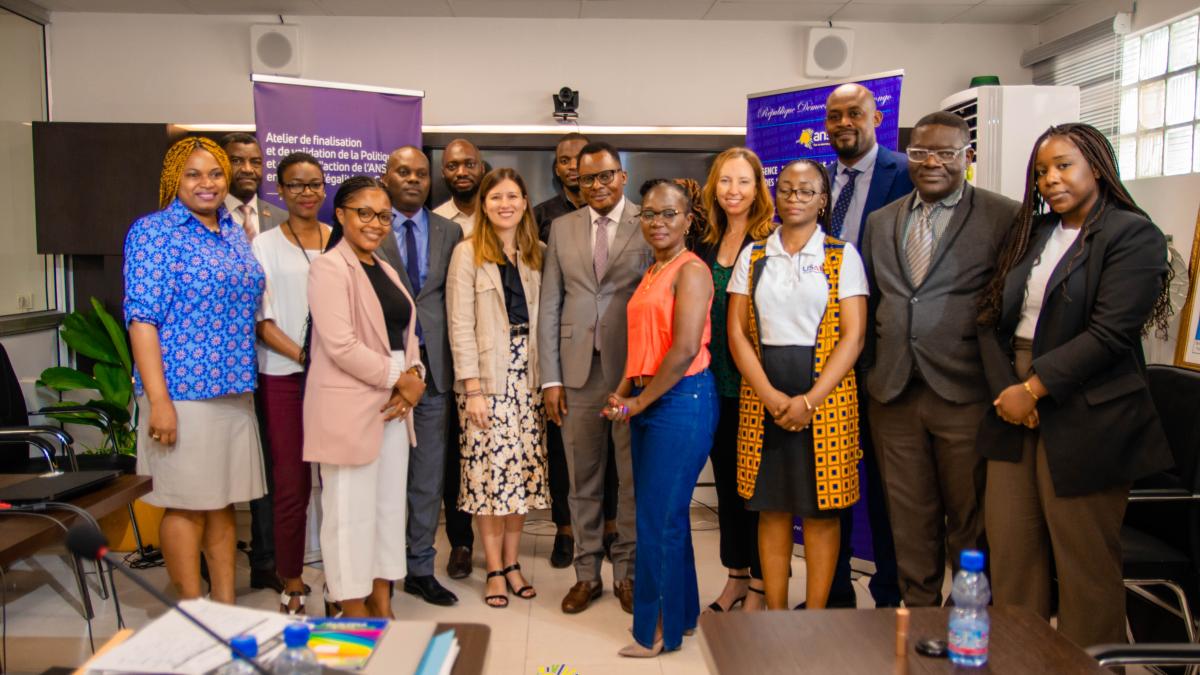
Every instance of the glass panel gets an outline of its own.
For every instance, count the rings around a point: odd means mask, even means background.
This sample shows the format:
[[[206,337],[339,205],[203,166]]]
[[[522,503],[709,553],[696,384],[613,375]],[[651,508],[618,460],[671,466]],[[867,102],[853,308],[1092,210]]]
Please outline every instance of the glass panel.
[[[1193,143],[1193,155],[1192,172],[1200,172],[1200,143]],[[1200,137],[1200,124],[1197,124],[1194,128],[1193,137]]]
[[[1132,179],[1136,176],[1136,152],[1137,140],[1135,136],[1122,136],[1118,142],[1118,169],[1120,176],[1127,180]]]
[[[1121,57],[1121,85],[1128,85],[1137,84],[1139,77],[1139,60],[1141,44],[1140,38],[1136,37],[1131,37],[1124,40]]]
[[[1200,16],[1193,16],[1173,24],[1170,28],[1169,71],[1175,71],[1195,64],[1197,55],[1197,44],[1198,28],[1200,28]]]
[[[1133,87],[1123,91],[1121,95],[1119,133],[1126,134],[1136,133],[1138,126],[1138,106],[1139,92],[1137,88]]]
[[[48,271],[53,269],[50,258],[36,254],[36,234],[32,129],[31,122],[45,120],[45,74],[42,26],[0,8],[0,82],[4,83],[4,96],[0,98],[0,157],[5,158],[0,167],[0,232],[0,316],[51,309],[56,306],[56,299],[51,296]]]
[[[1163,134],[1161,130],[1149,133],[1141,134],[1138,138],[1137,163],[1136,178],[1159,176],[1162,172],[1163,152]]]
[[[1166,108],[1166,124],[1171,125],[1187,122],[1194,119],[1196,84],[1196,70],[1192,70],[1168,78],[1167,83]]]
[[[1162,75],[1166,72],[1168,60],[1169,27],[1165,26],[1159,29],[1146,34],[1142,38],[1140,61],[1140,78],[1144,80]]]
[[[1151,129],[1163,126],[1165,110],[1165,97],[1166,85],[1162,80],[1141,85],[1139,92],[1139,107],[1138,120],[1140,129]]]
[[[1191,124],[1168,129],[1165,136],[1164,166],[1163,171],[1164,175],[1176,175],[1188,173],[1191,169],[1192,155],[1193,128]]]

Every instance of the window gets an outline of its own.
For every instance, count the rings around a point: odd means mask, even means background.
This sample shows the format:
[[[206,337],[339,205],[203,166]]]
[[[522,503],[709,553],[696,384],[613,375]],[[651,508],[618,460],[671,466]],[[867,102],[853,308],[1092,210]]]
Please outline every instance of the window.
[[[4,82],[4,96],[0,98],[0,155],[5,159],[0,164],[0,255],[0,317],[58,309],[60,292],[58,282],[61,258],[37,255],[34,189],[32,122],[47,120],[47,104],[44,32],[42,25],[4,9],[0,9],[0,82]]]
[[[1200,15],[1194,14],[1124,38],[1120,50],[1120,86],[1119,123],[1115,134],[1109,134],[1118,155],[1121,174],[1126,178],[1144,178],[1200,172],[1200,104],[1198,72],[1200,41]]]

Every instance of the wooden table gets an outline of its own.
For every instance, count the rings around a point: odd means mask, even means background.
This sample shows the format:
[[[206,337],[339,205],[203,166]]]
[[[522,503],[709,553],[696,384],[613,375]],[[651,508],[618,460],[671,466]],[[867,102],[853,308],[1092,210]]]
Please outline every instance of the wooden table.
[[[46,519],[13,514],[7,515],[0,511],[0,565],[8,565],[18,560],[31,556],[47,546],[61,543],[65,536],[62,528]],[[84,509],[97,519],[123,508],[151,490],[151,478],[147,476],[122,475],[98,489],[69,500],[69,503]],[[68,510],[49,509],[43,513],[70,527],[79,517]],[[5,486],[29,479],[29,475],[0,474],[0,486]]]
[[[957,673],[949,660],[928,658],[915,653],[912,646],[920,639],[946,638],[949,609],[920,608],[911,610],[908,657],[895,657],[895,609],[863,610],[835,609],[812,611],[737,612],[702,614],[699,621],[702,650],[711,673],[719,675],[785,673]],[[990,608],[991,624],[988,666],[975,672],[1003,673],[1108,674],[1093,659],[1031,612],[1014,608]]]

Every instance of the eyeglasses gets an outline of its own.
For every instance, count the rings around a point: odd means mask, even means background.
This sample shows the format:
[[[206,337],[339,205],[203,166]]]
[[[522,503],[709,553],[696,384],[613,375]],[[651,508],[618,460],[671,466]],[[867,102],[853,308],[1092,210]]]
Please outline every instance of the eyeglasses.
[[[951,150],[944,149],[940,150],[931,150],[926,148],[912,147],[908,147],[905,151],[910,162],[917,163],[923,163],[932,155],[939,164],[945,164],[953,161],[970,147],[970,144]]]
[[[386,226],[390,226],[395,218],[395,214],[391,210],[376,212],[366,207],[343,207],[348,210],[355,211],[360,222],[364,224],[370,223],[377,218],[382,225]]]
[[[648,209],[642,209],[638,215],[643,223],[652,223],[660,218],[669,223],[682,213],[673,209],[667,209],[660,212],[656,212]]]
[[[318,193],[324,191],[324,182],[318,182],[305,183],[297,182],[290,182],[282,185],[291,196],[298,196],[303,194],[305,190],[309,190],[314,193]]]
[[[788,189],[780,187],[776,191],[777,197],[782,201],[787,201],[795,199],[803,203],[810,203],[818,193],[810,189]]]
[[[580,185],[586,188],[590,188],[597,182],[602,185],[608,185],[612,183],[619,170],[606,170],[598,173],[585,175],[580,175],[579,179]]]

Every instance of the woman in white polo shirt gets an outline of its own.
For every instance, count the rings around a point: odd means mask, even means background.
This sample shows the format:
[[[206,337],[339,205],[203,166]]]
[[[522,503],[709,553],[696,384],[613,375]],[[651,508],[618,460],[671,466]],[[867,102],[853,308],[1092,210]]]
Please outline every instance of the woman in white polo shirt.
[[[743,377],[738,455],[740,470],[738,488],[749,509],[759,512],[759,547],[768,609],[787,609],[793,517],[802,517],[807,567],[807,608],[825,608],[839,550],[840,514],[859,499],[857,464],[860,457],[857,394],[853,366],[864,345],[868,288],[861,258],[851,245],[826,235],[820,225],[828,221],[831,203],[829,176],[820,163],[797,159],[778,173],[775,208],[783,224],[770,236],[743,249],[736,262],[729,285],[728,326],[730,350]]]

